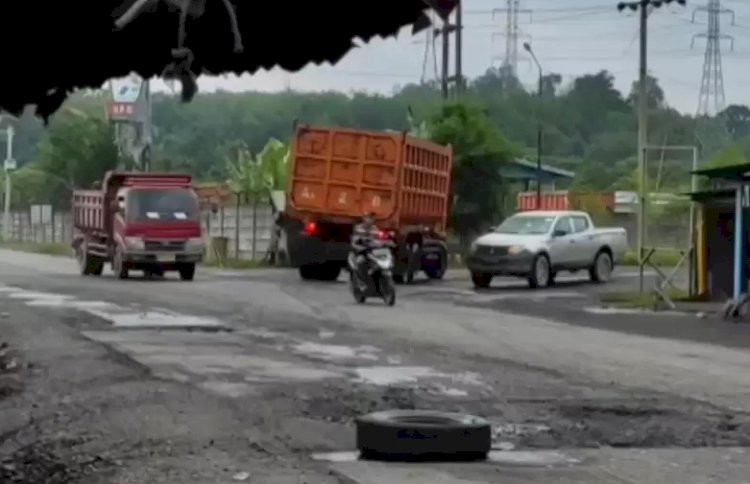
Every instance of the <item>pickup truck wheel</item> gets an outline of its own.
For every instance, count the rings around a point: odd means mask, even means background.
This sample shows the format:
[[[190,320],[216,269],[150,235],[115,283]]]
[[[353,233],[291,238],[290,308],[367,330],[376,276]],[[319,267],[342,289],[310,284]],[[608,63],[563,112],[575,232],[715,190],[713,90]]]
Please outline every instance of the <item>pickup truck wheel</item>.
[[[551,271],[549,258],[544,254],[539,254],[533,260],[531,273],[528,278],[528,283],[531,288],[546,287],[550,286],[551,276]]]
[[[613,268],[613,264],[611,256],[607,251],[599,251],[596,256],[593,264],[589,270],[590,279],[594,282],[601,283],[610,281]]]
[[[491,274],[479,273],[472,273],[471,276],[472,282],[475,288],[488,288],[490,285],[493,277]]]
[[[194,263],[187,263],[179,266],[178,272],[181,280],[186,281],[192,281],[194,278],[196,267]]]

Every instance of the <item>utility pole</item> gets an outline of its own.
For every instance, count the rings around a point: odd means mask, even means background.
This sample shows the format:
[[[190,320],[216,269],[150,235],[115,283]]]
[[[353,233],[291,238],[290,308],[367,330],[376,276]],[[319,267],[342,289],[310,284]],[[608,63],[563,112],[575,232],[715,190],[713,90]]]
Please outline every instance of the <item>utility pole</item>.
[[[454,84],[456,96],[459,95],[462,89],[462,38],[461,33],[462,27],[462,2],[458,0],[455,10],[456,14],[455,23],[451,23],[448,16],[443,18],[443,24],[441,28],[436,28],[434,32],[436,36],[438,35],[442,36],[442,57],[441,86],[442,96],[445,101],[450,97],[450,84]],[[451,76],[449,72],[450,66],[450,35],[455,33],[455,74]]]
[[[731,24],[735,26],[735,14],[733,10],[721,7],[720,0],[708,0],[707,6],[695,8],[691,22],[695,23],[696,14],[700,12],[706,12],[708,17],[707,32],[694,35],[690,45],[692,49],[697,38],[706,39],[706,46],[702,71],[702,78],[697,112],[698,116],[708,116],[722,111],[725,106],[725,97],[722,66],[721,40],[727,40],[731,42],[730,49],[734,51],[734,37],[721,34],[720,27],[720,18],[722,14],[731,14]],[[713,103],[710,102],[713,95]]]
[[[11,172],[16,169],[16,162],[13,157],[13,149],[14,129],[12,125],[9,125],[5,130],[7,140],[6,149],[6,157],[4,163],[5,184],[4,193],[4,206],[3,229],[3,240],[8,241],[11,235],[11,216],[10,212],[11,196]]]
[[[649,11],[674,2],[684,6],[686,2],[685,0],[635,0],[627,2],[621,2],[616,6],[620,12],[626,9],[639,12],[639,19],[640,45],[639,52],[638,117],[638,157],[639,199],[637,250],[639,264],[639,293],[643,292],[644,251],[646,238],[646,207],[648,195],[646,170],[648,133],[647,127],[648,113],[647,86],[647,67],[648,39],[647,32]]]
[[[537,169],[536,192],[536,209],[541,210],[542,186],[542,145],[543,129],[541,116],[543,93],[543,69],[534,52],[530,43],[526,42],[523,45],[525,50],[530,54],[537,67],[539,72],[538,77],[538,92],[537,115]]]

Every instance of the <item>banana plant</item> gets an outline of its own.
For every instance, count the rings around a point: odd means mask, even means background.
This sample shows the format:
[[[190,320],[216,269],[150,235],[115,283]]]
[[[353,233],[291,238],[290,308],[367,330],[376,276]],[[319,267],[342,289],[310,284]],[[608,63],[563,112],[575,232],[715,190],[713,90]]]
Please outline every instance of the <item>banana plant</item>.
[[[227,171],[230,177],[227,181],[227,184],[231,190],[239,196],[247,201],[255,201],[269,193],[273,186],[273,182],[272,175],[267,171],[256,157],[245,147],[241,147],[237,152],[235,157],[227,159]]]
[[[266,144],[257,157],[258,162],[262,167],[263,171],[271,178],[271,190],[285,191],[288,189],[289,177],[289,164],[290,150],[288,145],[276,139],[272,138]]]

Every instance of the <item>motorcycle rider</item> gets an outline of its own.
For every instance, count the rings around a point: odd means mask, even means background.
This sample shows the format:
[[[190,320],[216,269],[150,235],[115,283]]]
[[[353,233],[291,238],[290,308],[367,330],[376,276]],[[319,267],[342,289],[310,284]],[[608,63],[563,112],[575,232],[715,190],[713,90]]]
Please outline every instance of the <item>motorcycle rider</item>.
[[[357,266],[360,271],[360,277],[366,276],[366,258],[364,254],[372,246],[374,241],[377,240],[379,231],[375,224],[375,213],[368,213],[363,217],[361,222],[354,227],[351,242],[352,250],[356,257]]]

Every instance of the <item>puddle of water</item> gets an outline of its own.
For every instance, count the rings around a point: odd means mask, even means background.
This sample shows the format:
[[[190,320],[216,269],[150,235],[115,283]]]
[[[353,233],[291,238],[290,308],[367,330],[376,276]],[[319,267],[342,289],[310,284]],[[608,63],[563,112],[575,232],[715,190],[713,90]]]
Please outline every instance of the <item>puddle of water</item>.
[[[320,330],[319,333],[319,338],[322,339],[330,339],[334,337],[336,332],[324,330]]]
[[[111,322],[114,327],[127,328],[205,328],[226,329],[226,327],[221,321],[211,318],[169,313],[156,311],[128,312],[122,312],[122,308],[117,308],[118,311],[86,310],[91,314]]]
[[[470,395],[467,391],[456,388],[451,388],[444,385],[435,385],[433,389],[435,394],[436,393],[447,396],[454,397],[464,397]]]
[[[341,345],[328,345],[309,342],[302,342],[291,347],[294,352],[317,357],[327,360],[350,359],[361,359],[373,361],[378,361],[379,357],[375,354],[381,350],[371,346],[365,346],[353,347]]]
[[[445,379],[457,384],[461,384],[473,386],[485,386],[478,375],[472,373],[450,374],[441,373],[429,367],[379,366],[372,367],[360,367],[353,370],[356,376],[355,382],[370,384],[380,386],[387,386],[399,384],[417,383],[421,379]]]
[[[199,384],[200,387],[215,394],[232,398],[239,398],[254,393],[252,387],[245,383],[240,383],[216,381],[206,381]]]
[[[638,314],[678,316],[688,314],[677,311],[655,311],[643,309],[631,308],[624,308],[610,307],[604,306],[606,307],[587,307],[583,309],[584,311],[592,314],[605,315],[638,315]]]
[[[116,306],[110,303],[97,301],[78,301],[60,298],[51,298],[47,299],[43,299],[33,300],[26,303],[27,306],[36,307],[53,307],[60,308],[83,309],[98,309],[100,310],[112,308],[116,308]]]
[[[12,299],[31,300],[29,301],[40,300],[70,300],[74,298],[72,296],[59,294],[31,291],[20,290],[9,292],[8,296]]]
[[[491,451],[488,456],[489,461],[495,463],[517,465],[546,466],[555,465],[567,465],[581,463],[580,459],[573,458],[557,451],[506,451],[501,450],[497,451]]]
[[[361,454],[357,451],[341,451],[339,452],[319,453],[315,453],[311,456],[313,460],[330,462],[339,463],[354,462],[358,460]]]
[[[503,423],[501,424],[493,424],[493,440],[497,440],[501,437],[524,435],[542,433],[550,431],[550,427],[542,424],[521,424]]]
[[[564,465],[578,464],[582,461],[557,451],[525,451],[503,450],[493,450],[488,455],[487,460],[493,463],[513,465],[543,466]],[[345,463],[358,461],[361,454],[357,451],[341,451],[343,452],[315,453],[311,456],[313,460],[330,462],[335,463]]]

